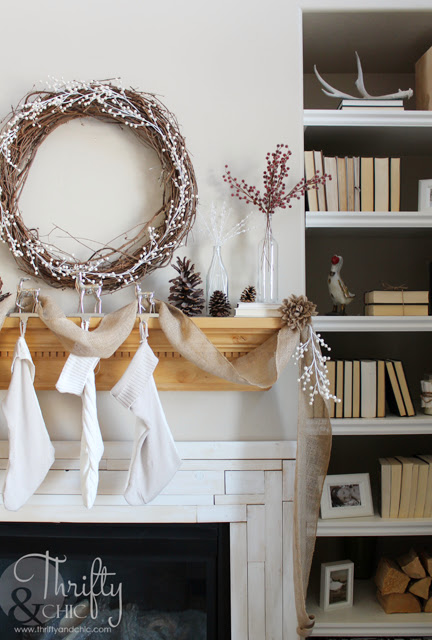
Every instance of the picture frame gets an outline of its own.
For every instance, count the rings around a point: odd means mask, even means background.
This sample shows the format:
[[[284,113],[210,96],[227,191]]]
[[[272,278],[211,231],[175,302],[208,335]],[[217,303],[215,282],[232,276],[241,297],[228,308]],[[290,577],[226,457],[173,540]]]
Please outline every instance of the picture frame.
[[[320,603],[320,607],[326,611],[354,606],[353,605],[354,565],[353,561],[347,560],[342,561],[321,563]]]
[[[329,475],[325,478],[321,500],[321,519],[369,516],[374,514],[371,491],[370,478],[369,473],[361,473],[359,474],[349,474]]]
[[[427,179],[419,180],[418,193],[418,211],[421,212],[432,213],[432,179]]]

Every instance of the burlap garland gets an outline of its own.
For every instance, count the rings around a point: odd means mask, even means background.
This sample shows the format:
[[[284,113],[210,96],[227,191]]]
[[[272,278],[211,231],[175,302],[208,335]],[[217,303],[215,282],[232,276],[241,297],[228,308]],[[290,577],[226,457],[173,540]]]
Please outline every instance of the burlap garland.
[[[328,465],[331,446],[331,427],[326,403],[321,396],[315,396],[313,413],[308,401],[308,396],[300,390],[298,406],[297,449],[294,508],[293,539],[293,574],[298,627],[297,632],[301,637],[307,637],[313,632],[314,618],[308,615],[306,608],[306,594],[316,537],[316,532],[322,488]],[[160,324],[169,341],[181,355],[205,371],[234,383],[255,385],[264,389],[273,385],[290,359],[300,341],[307,340],[307,326],[301,331],[283,326],[280,331],[254,350],[232,362],[228,361],[206,337],[193,321],[173,306],[162,302],[157,302]],[[132,331],[136,317],[136,302],[105,316],[97,329],[87,332],[71,322],[50,298],[42,296],[38,309],[39,316],[58,338],[65,348],[76,355],[109,358]],[[0,305],[0,329],[11,303],[5,299]],[[305,353],[305,364],[310,364],[309,354]]]

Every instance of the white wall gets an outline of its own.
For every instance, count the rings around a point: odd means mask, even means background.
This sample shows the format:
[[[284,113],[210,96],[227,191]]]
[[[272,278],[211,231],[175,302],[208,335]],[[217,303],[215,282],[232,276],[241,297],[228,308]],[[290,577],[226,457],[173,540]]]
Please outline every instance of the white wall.
[[[121,77],[123,85],[158,94],[179,120],[197,175],[201,210],[229,199],[228,190],[221,177],[227,162],[234,174],[254,184],[260,182],[266,153],[279,142],[288,143],[294,152],[291,164],[291,185],[302,176],[302,110],[300,22],[297,2],[289,0],[217,0],[165,0],[161,2],[146,0],[24,0],[14,3],[1,0],[2,25],[0,79],[0,114],[6,115],[28,90],[50,76],[68,79],[101,79]],[[107,224],[120,219],[116,232],[125,231],[125,220],[140,220],[152,207],[146,161],[132,141],[111,127],[72,123],[54,133],[43,146],[32,170],[21,201],[23,217],[29,227],[36,224],[47,232],[52,221],[77,235],[98,238]],[[293,363],[271,391],[258,393],[162,392],[161,399],[176,439],[290,439],[295,437],[296,373]],[[280,247],[280,297],[304,291],[303,217],[301,204],[276,213],[274,224]],[[235,303],[242,289],[254,280],[257,246],[261,231],[256,229],[227,244],[222,253],[230,276],[230,300]],[[52,438],[73,439],[79,437],[80,404],[76,398],[61,397],[52,391],[38,394]],[[104,438],[125,439],[132,437],[132,421],[107,393],[99,393],[100,420]],[[5,282],[4,290],[14,290],[20,274],[6,246],[0,246],[0,275]],[[211,245],[200,240],[177,252],[191,257],[204,276],[210,263]],[[149,276],[145,286],[166,300],[169,279],[176,275],[170,266]],[[110,311],[133,299],[131,289],[104,297],[104,311]],[[49,290],[67,313],[76,310],[76,298],[71,292]],[[230,202],[239,218],[251,210],[232,198]],[[7,433],[3,423],[1,438]]]

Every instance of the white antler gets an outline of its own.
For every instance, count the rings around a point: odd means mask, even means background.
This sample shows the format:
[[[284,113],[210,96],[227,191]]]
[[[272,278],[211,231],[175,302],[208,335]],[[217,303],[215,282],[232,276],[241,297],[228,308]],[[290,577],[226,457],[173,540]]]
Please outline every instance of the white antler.
[[[350,95],[345,93],[338,90],[333,87],[322,78],[318,72],[315,64],[314,66],[314,71],[316,76],[319,81],[327,90],[323,89],[322,90],[325,94],[331,97],[340,98],[351,99],[355,99],[355,96]]]
[[[413,89],[401,90],[395,93],[378,96],[373,96],[367,92],[364,83],[364,78],[360,59],[358,53],[355,52],[357,63],[358,77],[355,83],[355,85],[363,99],[388,99],[386,100],[411,98],[413,94]],[[331,97],[349,99],[357,99],[356,97],[338,90],[333,87],[322,78],[318,72],[316,67],[314,64],[314,71],[317,78],[321,84],[326,88],[321,90],[327,95]]]

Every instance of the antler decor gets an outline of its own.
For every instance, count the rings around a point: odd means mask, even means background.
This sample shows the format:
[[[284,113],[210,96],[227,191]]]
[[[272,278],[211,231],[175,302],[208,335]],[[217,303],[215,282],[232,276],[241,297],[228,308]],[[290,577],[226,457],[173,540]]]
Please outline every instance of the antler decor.
[[[413,89],[401,90],[395,93],[378,96],[374,96],[368,93],[365,87],[364,82],[363,72],[360,59],[358,53],[355,52],[357,63],[358,77],[355,83],[355,85],[361,95],[361,99],[389,99],[387,100],[411,98],[413,94]],[[314,67],[314,71],[317,78],[321,84],[326,88],[321,90],[328,96],[336,98],[349,99],[358,99],[358,96],[354,96],[343,92],[333,87],[322,78],[318,72],[315,64]]]

